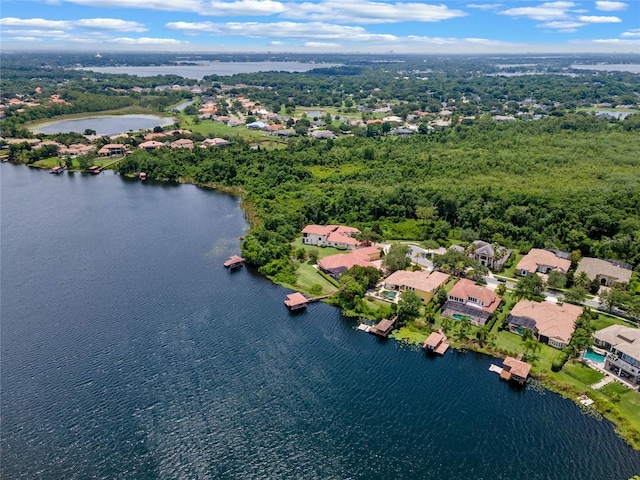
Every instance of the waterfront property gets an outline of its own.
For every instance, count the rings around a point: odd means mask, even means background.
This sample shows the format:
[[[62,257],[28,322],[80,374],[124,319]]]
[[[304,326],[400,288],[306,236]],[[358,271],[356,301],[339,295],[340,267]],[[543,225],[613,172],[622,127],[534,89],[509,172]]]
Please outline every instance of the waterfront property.
[[[346,226],[328,225],[324,226],[320,225],[307,225],[302,231],[302,243],[308,245],[327,246],[350,249],[354,249],[361,245],[361,243],[353,236],[361,232],[356,228]]]
[[[427,304],[433,297],[436,291],[446,283],[450,275],[436,271],[431,272],[421,271],[411,271],[399,270],[388,276],[384,281],[384,288],[388,290],[403,292],[407,290],[412,290],[420,297],[423,303]]]
[[[142,150],[151,151],[164,147],[164,143],[154,140],[150,140],[142,143],[137,147]]]
[[[450,345],[447,340],[447,338],[443,332],[440,330],[437,332],[432,332],[428,338],[424,341],[423,348],[427,353],[434,353],[442,356],[446,352]]]
[[[481,264],[493,270],[499,270],[503,268],[505,263],[508,259],[512,251],[502,246],[493,244],[479,240],[472,242],[468,249],[469,257],[475,260]]]
[[[372,246],[358,249],[345,254],[338,254],[326,256],[318,261],[318,269],[336,279],[340,277],[344,272],[357,265],[364,267],[380,268],[380,248]]]
[[[125,155],[128,151],[128,145],[122,144],[105,144],[98,152],[98,156],[120,156]]]
[[[469,317],[472,323],[477,326],[483,326],[501,303],[501,299],[494,294],[490,289],[476,285],[473,281],[466,279],[460,279],[449,293],[447,301],[444,305],[442,311],[442,316],[459,319],[465,316]]]
[[[500,373],[500,379],[506,381],[513,381],[521,385],[525,384],[531,369],[532,365],[521,360],[521,358],[515,358],[508,356],[503,360],[503,367]]]
[[[306,308],[308,300],[305,296],[298,292],[287,295],[287,300],[284,301],[285,305],[292,311],[298,310]]]
[[[583,312],[582,307],[566,303],[562,305],[548,302],[538,302],[527,300],[522,300],[515,305],[507,320],[510,332],[523,334],[525,330],[530,330],[535,338],[539,341],[555,348],[561,349],[568,345],[575,330],[575,322]]]
[[[576,276],[584,271],[591,281],[597,280],[603,286],[610,286],[616,283],[624,283],[628,284],[631,278],[632,272],[632,266],[621,262],[585,257],[579,263],[575,273]]]
[[[566,275],[571,265],[571,261],[568,255],[563,252],[557,252],[549,250],[539,249],[533,248],[521,259],[516,268],[518,275],[525,276],[538,272],[546,274],[554,270]]]
[[[607,352],[604,366],[605,370],[612,372],[616,375],[624,379],[632,385],[640,385],[640,329],[628,327],[621,325],[612,325],[594,333],[594,344],[603,349]]]
[[[394,327],[397,321],[397,315],[392,319],[384,319],[374,326],[371,327],[368,331],[378,336],[386,338],[390,334]]]

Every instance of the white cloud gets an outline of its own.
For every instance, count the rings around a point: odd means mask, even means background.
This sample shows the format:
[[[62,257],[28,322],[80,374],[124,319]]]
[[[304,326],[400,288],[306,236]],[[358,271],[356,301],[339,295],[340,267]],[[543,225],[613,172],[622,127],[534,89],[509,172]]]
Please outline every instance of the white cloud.
[[[286,11],[285,7],[281,2],[273,0],[234,0],[230,1],[214,0],[181,0],[177,1],[155,0],[63,0],[69,3],[100,8],[128,8],[195,13],[205,16],[266,16],[273,15]]]
[[[494,4],[490,3],[486,3],[484,4],[469,4],[465,5],[469,8],[472,8],[484,10],[490,10],[500,8],[504,6],[503,4],[496,3]]]
[[[146,26],[134,21],[127,21],[119,19],[105,18],[94,18],[92,19],[82,19],[72,22],[74,26],[88,29],[105,30],[114,30],[126,32],[142,32],[147,30]]]
[[[537,25],[537,27],[541,28],[558,29],[564,31],[571,29],[574,30],[587,24],[579,22],[568,20],[566,21],[552,21],[546,22],[542,24]]]
[[[590,23],[618,23],[623,21],[619,17],[613,16],[580,16],[579,19],[581,22]]]
[[[219,36],[230,36],[260,38],[287,38],[331,40],[342,39],[354,42],[385,41],[394,41],[398,37],[388,34],[379,34],[371,33],[361,27],[328,24],[319,22],[304,23],[288,22],[263,23],[257,22],[230,22],[226,23],[204,22],[170,22],[165,25],[168,29],[181,31],[187,33],[209,33]]]
[[[328,49],[341,48],[341,45],[337,43],[319,42],[305,42],[303,46],[313,48]]]
[[[460,10],[453,10],[442,4],[437,5],[409,2],[388,3],[365,0],[325,0],[318,3],[307,2],[299,3],[286,3],[287,11],[281,15],[286,18],[310,21],[328,21],[336,23],[357,23],[361,24],[388,23],[394,23],[407,21],[434,22],[465,16],[468,14]]]
[[[603,1],[596,1],[596,9],[602,11],[618,11],[626,9],[629,5],[627,3],[616,1],[607,1],[601,0]]]
[[[40,38],[32,37],[28,37],[16,36],[11,38],[13,39],[12,40],[23,42],[40,42],[43,40]]]
[[[110,43],[114,43],[132,45],[177,45],[189,43],[190,42],[181,41],[176,39],[164,38],[156,38],[142,37],[138,38],[124,37],[119,37],[108,40]]]
[[[568,10],[575,6],[574,2],[560,1],[554,2],[546,2],[534,7],[520,7],[512,8],[499,12],[499,14],[517,17],[527,17],[534,20],[547,21],[562,19],[568,17]]]
[[[75,28],[94,30],[111,30],[131,32],[139,32],[146,31],[145,26],[137,22],[121,20],[122,19],[103,18],[83,19],[71,21],[72,20],[48,20],[40,18],[22,19],[12,17],[0,18],[0,27],[5,28],[31,28],[41,30],[71,30]]]
[[[612,39],[603,39],[581,40],[574,40],[569,43],[579,45],[583,45],[589,48],[598,47],[602,48],[602,47],[606,48],[606,51],[629,51],[629,49],[636,51],[640,46],[640,40],[630,40],[614,38]]]
[[[0,20],[0,26],[4,28],[9,27],[25,28],[48,29],[68,29],[71,25],[69,21],[62,21],[48,20],[40,18],[22,19],[11,17],[6,17],[1,19]]]
[[[636,37],[640,37],[640,28],[636,29],[632,29],[622,33],[621,36],[624,37],[632,37],[630,38]]]

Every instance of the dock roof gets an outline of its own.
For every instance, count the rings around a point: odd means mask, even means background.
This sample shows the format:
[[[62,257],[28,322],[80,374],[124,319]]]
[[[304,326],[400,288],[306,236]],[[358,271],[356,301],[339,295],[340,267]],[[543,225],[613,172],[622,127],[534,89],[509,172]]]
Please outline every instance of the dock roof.
[[[287,307],[292,308],[300,307],[307,304],[309,300],[305,296],[298,292],[296,292],[287,295],[287,300],[284,302]]]
[[[526,362],[517,359],[512,357],[507,356],[504,360],[503,365],[503,373],[505,371],[509,373],[509,376],[514,375],[523,379],[526,379],[530,372],[532,365]]]

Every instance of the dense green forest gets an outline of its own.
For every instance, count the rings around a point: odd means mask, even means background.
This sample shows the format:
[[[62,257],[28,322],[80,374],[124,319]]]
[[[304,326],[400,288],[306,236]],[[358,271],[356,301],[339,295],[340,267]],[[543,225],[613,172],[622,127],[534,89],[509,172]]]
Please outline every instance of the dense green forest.
[[[386,238],[429,239],[445,241],[453,228],[473,230],[479,238],[526,250],[532,247],[552,247],[602,258],[618,258],[634,264],[640,263],[640,128],[637,116],[612,125],[591,116],[575,114],[533,122],[498,123],[483,117],[474,125],[451,128],[409,138],[346,137],[324,142],[301,138],[280,150],[253,150],[240,144],[225,150],[134,152],[117,166],[122,174],[143,171],[155,178],[188,179],[199,183],[241,187],[261,220],[248,235],[242,248],[249,261],[262,266],[275,262],[267,269],[272,272],[285,267],[289,242],[306,223],[345,223],[382,233]]]

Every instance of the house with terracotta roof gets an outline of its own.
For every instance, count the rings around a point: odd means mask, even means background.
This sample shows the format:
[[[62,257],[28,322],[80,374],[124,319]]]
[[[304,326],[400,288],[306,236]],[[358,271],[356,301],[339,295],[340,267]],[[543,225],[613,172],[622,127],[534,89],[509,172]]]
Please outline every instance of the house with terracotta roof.
[[[128,150],[128,145],[122,144],[105,144],[98,152],[98,156],[112,156],[125,155]]]
[[[221,138],[208,138],[204,140],[203,140],[200,145],[201,148],[220,147],[224,146],[231,145],[231,142]]]
[[[583,272],[585,272],[591,281],[596,280],[603,286],[610,286],[616,283],[629,283],[632,274],[632,270],[630,265],[618,262],[587,257],[584,257],[579,263],[575,273],[576,276]]]
[[[582,307],[566,303],[562,304],[546,302],[538,302],[527,300],[522,300],[515,305],[507,319],[507,323],[510,331],[517,334],[521,334],[526,330],[530,330],[536,339],[555,348],[561,349],[568,345],[575,330],[575,322],[583,312]]]
[[[479,240],[476,240],[470,244],[467,250],[469,257],[477,261],[481,264],[493,270],[499,270],[503,268],[507,260],[511,254],[511,250],[499,245],[493,244]]]
[[[483,326],[501,303],[501,299],[494,294],[490,289],[482,287],[467,279],[460,279],[450,291],[447,300],[442,309],[442,316],[453,318],[459,320],[465,317],[469,317],[474,325]]]
[[[307,245],[326,246],[331,246],[339,248],[355,249],[362,243],[354,238],[354,235],[361,232],[356,228],[345,226],[328,225],[324,226],[320,225],[307,225],[302,231],[302,242]]]
[[[144,138],[145,141],[155,140],[156,139],[165,137],[169,136],[165,133],[162,133],[159,132],[155,133],[151,133],[145,134],[143,138]]]
[[[563,255],[559,252],[533,248],[521,259],[516,268],[519,275],[526,276],[538,272],[546,274],[554,270],[566,275],[571,265],[571,261],[567,255]],[[568,258],[563,258],[565,256]]]
[[[357,265],[363,267],[379,268],[379,265],[372,263],[380,258],[380,250],[376,247],[367,247],[358,249],[345,254],[330,255],[323,258],[318,261],[318,268],[325,273],[335,278],[339,278],[344,272]]]
[[[432,299],[436,291],[446,283],[450,275],[436,271],[431,272],[421,271],[413,271],[399,270],[388,276],[384,281],[384,289],[402,292],[409,290],[414,291],[426,305]]]
[[[612,325],[601,330],[596,331],[593,335],[595,345],[607,351],[607,355],[605,359],[605,369],[614,373],[634,385],[640,385],[640,329],[629,327],[622,325]]]
[[[149,140],[151,141],[146,141],[142,143],[138,146],[139,149],[148,151],[152,151],[160,148],[164,146],[165,145],[161,142],[153,140]]]
[[[424,341],[423,348],[426,352],[432,353],[436,353],[442,356],[450,346],[447,338],[441,330],[437,332],[432,332],[428,338]]]
[[[194,148],[194,144],[192,140],[190,139],[178,139],[171,143],[170,146],[171,149],[187,149],[191,150]]]

